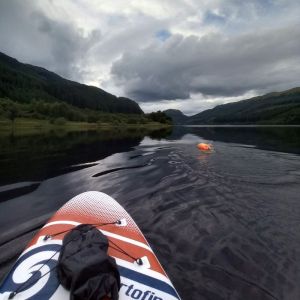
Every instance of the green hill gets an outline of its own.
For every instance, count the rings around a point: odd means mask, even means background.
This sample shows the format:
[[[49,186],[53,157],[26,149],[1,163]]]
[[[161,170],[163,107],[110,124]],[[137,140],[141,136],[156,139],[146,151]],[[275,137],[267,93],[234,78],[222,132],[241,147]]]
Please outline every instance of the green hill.
[[[143,114],[143,112],[137,103],[127,98],[114,96],[99,88],[82,84],[62,78],[56,74],[43,68],[21,63],[15,59],[8,56],[0,52],[0,98],[8,98],[14,101],[24,104],[42,100],[41,101],[50,103],[63,102],[75,107],[110,113],[139,114]]]
[[[172,109],[167,109],[169,110],[165,110],[164,112],[167,116],[171,118],[174,124],[185,124],[187,122],[188,118],[187,116],[183,114],[180,110]]]
[[[294,88],[289,90],[281,92],[271,93],[249,99],[227,104],[219,105],[212,109],[206,110],[200,113],[187,118],[184,123],[188,125],[207,124],[266,124],[287,124],[300,124],[300,88]],[[176,118],[172,121],[176,123]]]

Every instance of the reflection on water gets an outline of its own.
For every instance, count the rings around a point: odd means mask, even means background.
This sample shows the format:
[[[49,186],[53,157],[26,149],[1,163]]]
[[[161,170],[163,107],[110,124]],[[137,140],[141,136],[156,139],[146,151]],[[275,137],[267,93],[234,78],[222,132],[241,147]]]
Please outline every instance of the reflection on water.
[[[169,131],[143,132],[139,131],[68,133],[64,135],[30,136],[0,138],[0,243],[0,271],[3,275],[35,231],[44,223],[49,216],[74,195],[89,190],[97,190],[105,192],[117,199],[131,214],[147,237],[183,299],[300,299],[299,281],[300,277],[300,204],[299,200],[300,186],[300,128],[268,128],[176,127]],[[215,149],[214,153],[202,153],[194,146],[201,141],[213,142]]]
[[[39,135],[31,135],[15,136],[12,134],[4,136],[0,136],[0,185],[12,183],[20,181],[38,181],[61,174],[91,166],[86,162],[93,162],[104,158],[115,153],[128,151],[139,144],[146,134],[155,138],[161,138],[171,133],[171,128],[148,131],[132,128],[128,130],[123,130],[119,129],[102,131],[70,132],[60,132],[54,131],[47,134]]]
[[[258,127],[248,126],[243,127],[235,126],[227,127],[217,126],[215,127],[211,126],[207,127],[201,126],[186,127],[180,126],[182,127],[175,127],[172,134],[167,138],[176,140],[189,133],[212,141],[218,141],[248,145],[252,145],[261,149],[296,153],[300,154],[300,140],[299,136],[300,132],[300,127],[288,127],[284,126],[278,127],[270,126],[256,126]]]

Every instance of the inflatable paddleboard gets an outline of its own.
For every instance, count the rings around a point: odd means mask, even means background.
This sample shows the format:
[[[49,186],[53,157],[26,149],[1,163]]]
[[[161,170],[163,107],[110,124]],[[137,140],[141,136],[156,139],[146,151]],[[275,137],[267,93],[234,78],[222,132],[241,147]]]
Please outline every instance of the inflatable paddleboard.
[[[103,193],[91,191],[81,194],[73,198],[57,211],[54,215],[36,235],[21,255],[4,281],[0,289],[0,299],[22,299],[39,300],[43,299],[60,300],[65,300],[70,298],[69,292],[60,285],[55,271],[64,235],[77,225],[84,224],[106,224],[98,228],[109,240],[108,254],[115,258],[121,277],[121,287],[119,293],[119,300],[131,299],[150,300],[171,300],[180,298],[174,287],[142,233],[134,221],[121,205],[109,196]]]

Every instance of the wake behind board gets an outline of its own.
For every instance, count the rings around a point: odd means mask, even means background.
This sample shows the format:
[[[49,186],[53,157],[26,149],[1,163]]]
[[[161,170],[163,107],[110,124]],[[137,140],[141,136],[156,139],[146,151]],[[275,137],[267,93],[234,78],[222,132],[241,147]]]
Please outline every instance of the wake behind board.
[[[115,247],[109,247],[108,254],[115,258],[121,277],[121,287],[119,293],[119,300],[131,299],[150,300],[168,300],[179,299],[179,296],[142,233],[125,209],[112,198],[106,194],[92,191],[80,194],[69,201],[61,208],[54,215],[36,235],[18,259],[14,266],[3,282],[0,288],[0,299],[8,299],[12,292],[18,291],[12,299],[18,300],[23,299],[38,300],[42,299],[65,300],[70,298],[69,292],[59,284],[55,270],[63,238],[67,231],[80,224],[94,224],[120,222],[99,227],[102,233],[107,236],[110,245],[115,245]],[[139,257],[142,261],[142,266],[134,259]],[[117,249],[124,249],[130,256]],[[45,236],[52,237],[45,240]]]

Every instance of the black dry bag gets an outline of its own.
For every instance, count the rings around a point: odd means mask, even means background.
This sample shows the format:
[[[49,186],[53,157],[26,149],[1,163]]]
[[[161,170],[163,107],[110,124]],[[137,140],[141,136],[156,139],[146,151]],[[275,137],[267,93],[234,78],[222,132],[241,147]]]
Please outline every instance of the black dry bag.
[[[64,237],[61,251],[59,257],[57,269],[58,277],[59,281],[66,289],[70,290],[70,300],[100,300],[106,296],[114,300],[118,300],[118,292],[120,288],[120,278],[115,259],[107,255],[108,243],[108,239],[94,226],[86,224],[82,224],[74,228],[68,233]]]

